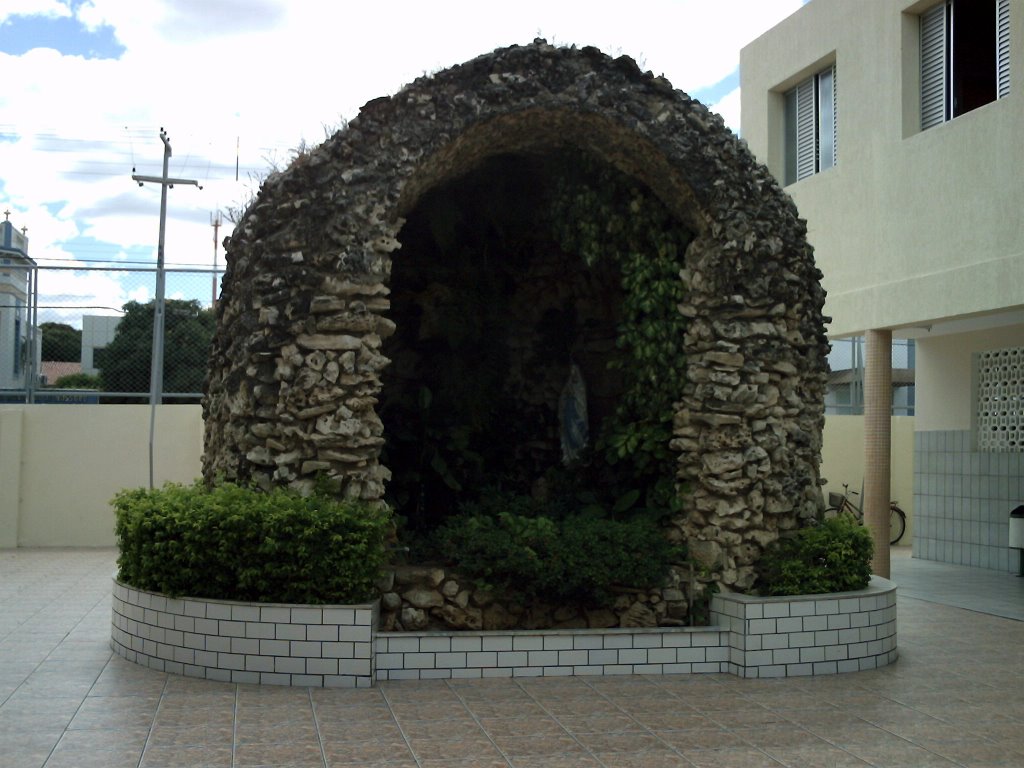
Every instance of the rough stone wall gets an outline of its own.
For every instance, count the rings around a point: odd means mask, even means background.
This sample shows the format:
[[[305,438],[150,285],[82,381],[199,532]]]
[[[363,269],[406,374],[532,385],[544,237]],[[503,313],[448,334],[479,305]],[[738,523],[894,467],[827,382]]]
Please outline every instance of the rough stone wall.
[[[390,472],[378,462],[383,429],[375,410],[385,364],[380,344],[396,327],[389,317],[389,273],[403,219],[427,189],[462,175],[493,155],[581,149],[649,186],[686,228],[697,234],[686,255],[689,301],[679,309],[691,319],[685,340],[689,380],[677,414],[674,441],[687,512],[675,528],[725,589],[745,590],[753,581],[753,565],[764,545],[820,507],[819,468],[827,346],[821,311],[825,298],[804,227],[790,199],[719,118],[659,77],[640,71],[629,57],[613,59],[592,48],[558,48],[541,42],[502,49],[411,84],[395,95],[370,101],[349,125],[268,180],[226,244],[227,262],[206,391],[204,475],[309,490],[320,471],[338,480],[347,497],[380,500]]]

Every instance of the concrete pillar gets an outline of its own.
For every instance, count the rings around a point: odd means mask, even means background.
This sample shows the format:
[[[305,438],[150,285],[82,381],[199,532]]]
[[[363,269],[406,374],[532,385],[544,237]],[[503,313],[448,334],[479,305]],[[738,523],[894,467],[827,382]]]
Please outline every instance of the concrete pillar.
[[[890,577],[890,540],[889,507],[890,498],[892,369],[891,364],[892,333],[888,330],[870,330],[866,335],[864,399],[865,443],[865,459],[863,503],[864,520],[871,533],[874,544],[872,572],[885,578]]]

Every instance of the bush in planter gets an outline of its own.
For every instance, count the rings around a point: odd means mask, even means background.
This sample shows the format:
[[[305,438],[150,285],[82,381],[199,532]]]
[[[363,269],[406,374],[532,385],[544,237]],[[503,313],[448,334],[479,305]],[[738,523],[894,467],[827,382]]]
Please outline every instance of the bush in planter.
[[[550,602],[579,602],[589,605],[607,605],[613,597],[609,589],[613,584],[642,589],[662,585],[672,562],[684,560],[684,553],[669,542],[655,520],[642,516],[620,521],[594,513],[566,513],[526,497],[507,495],[504,501],[493,499],[464,507],[462,513],[447,520],[434,534],[434,545],[443,558],[459,572],[481,586],[528,599],[540,599]]]
[[[866,589],[870,580],[873,545],[869,531],[849,517],[842,515],[800,530],[792,536],[781,538],[768,547],[758,564],[759,577],[756,586],[762,595],[783,595],[814,594]]]
[[[198,483],[188,486],[169,484],[158,490],[124,490],[114,497],[119,581],[134,587],[170,595],[259,602],[280,602],[317,604],[362,602],[374,596],[374,583],[385,560],[385,539],[390,527],[390,513],[385,509],[356,501],[339,501],[324,494],[302,497],[282,489],[265,492],[224,483],[210,488]]]

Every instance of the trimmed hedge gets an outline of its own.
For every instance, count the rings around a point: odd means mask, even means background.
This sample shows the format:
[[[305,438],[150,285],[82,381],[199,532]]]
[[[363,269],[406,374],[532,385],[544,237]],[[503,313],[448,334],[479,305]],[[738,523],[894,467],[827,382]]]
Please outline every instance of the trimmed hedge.
[[[661,587],[668,575],[671,562],[683,560],[684,552],[669,542],[657,525],[648,519],[615,520],[582,513],[559,518],[502,511],[495,515],[463,514],[449,519],[434,534],[435,545],[442,556],[455,569],[481,586],[528,599],[536,598],[550,602],[580,602],[590,605],[607,605],[615,598],[610,588],[615,585],[636,588]]]
[[[374,586],[386,557],[385,539],[390,529],[390,511],[361,502],[340,501],[322,494],[306,497],[281,489],[265,492],[224,483],[209,489],[198,482],[190,487],[172,483],[155,490],[136,489],[119,492],[113,500],[118,547],[118,579],[129,586],[170,595],[242,601],[319,604],[341,604],[367,601],[375,596]]]
[[[830,593],[865,589],[870,581],[873,544],[869,531],[847,515],[842,515],[800,530],[794,535],[779,539],[768,547],[758,564],[759,578],[756,587],[762,595],[775,596]]]

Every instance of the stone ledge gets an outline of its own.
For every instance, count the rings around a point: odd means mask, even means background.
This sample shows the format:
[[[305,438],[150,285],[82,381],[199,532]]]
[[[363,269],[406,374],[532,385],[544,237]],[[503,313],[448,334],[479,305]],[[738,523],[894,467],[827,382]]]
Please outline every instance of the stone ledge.
[[[759,597],[736,594],[714,595],[712,602],[712,626],[691,628],[569,629],[456,632],[378,632],[379,604],[347,606],[313,606],[247,603],[190,598],[178,600],[113,582],[112,649],[126,659],[162,671],[220,681],[318,687],[369,687],[377,680],[585,675],[731,673],[743,677],[826,675],[877,668],[896,661],[896,584],[874,576],[867,590],[811,596]]]

